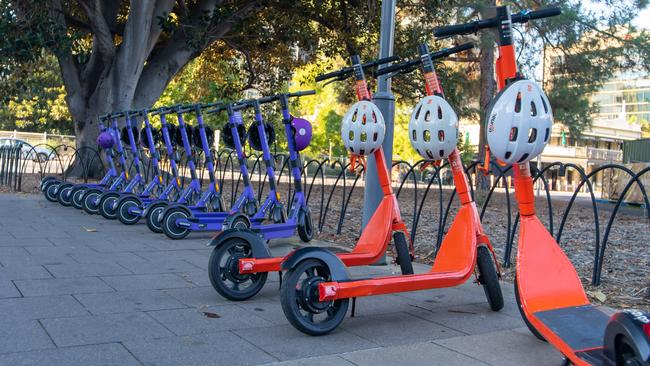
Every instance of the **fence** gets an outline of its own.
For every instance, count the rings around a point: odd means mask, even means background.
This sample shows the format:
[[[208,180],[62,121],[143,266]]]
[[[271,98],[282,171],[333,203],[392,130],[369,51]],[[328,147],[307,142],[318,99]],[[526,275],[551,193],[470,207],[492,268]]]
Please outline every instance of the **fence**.
[[[605,263],[609,268],[622,265],[618,261],[617,247],[611,247],[613,228],[619,223],[617,234],[625,236],[628,229],[642,238],[631,242],[629,238],[615,240],[617,246],[638,245],[630,250],[648,253],[647,244],[650,240],[650,202],[641,180],[650,170],[650,166],[636,172],[622,165],[608,163],[586,174],[578,165],[555,162],[540,170],[531,165],[538,194],[538,212],[549,231],[571,256],[572,251],[591,251],[587,258],[583,256],[577,266],[592,285],[601,285]],[[404,161],[394,161],[393,166],[393,184],[403,216],[411,233],[411,239],[421,258],[433,260],[457,208],[454,188],[447,165],[423,167],[423,160],[414,164]],[[342,160],[316,159],[303,159],[303,172],[305,192],[321,237],[330,240],[351,243],[350,233],[359,233],[363,193],[362,172],[349,172],[349,164]],[[475,162],[465,167],[473,188],[477,185],[476,178],[485,189],[471,192],[477,203],[481,217],[504,267],[512,266],[519,223],[511,182],[511,168],[492,164],[489,176],[485,180],[478,169],[482,162]],[[65,180],[68,172],[76,168],[82,181],[89,181],[90,166],[101,161],[99,151],[79,151],[68,145],[51,147],[51,155],[45,161],[29,159],[18,148],[0,147],[0,183],[16,191],[27,190],[35,187],[42,176],[53,174]],[[216,176],[226,203],[232,205],[242,188],[243,183],[234,150],[213,151],[216,164]],[[616,171],[629,178],[616,201],[605,203],[594,188],[594,180],[598,173]],[[287,154],[275,154],[277,180],[287,208],[291,205],[293,187]],[[268,190],[266,170],[261,156],[250,153],[248,161],[252,180],[260,200]],[[561,177],[572,169],[580,178],[572,193],[552,192],[545,174],[554,170]],[[623,200],[634,186],[641,192],[643,205],[630,209]],[[201,180],[208,177],[201,153],[194,152]],[[188,162],[183,158],[179,164],[183,183],[189,178]],[[162,171],[169,172],[169,160],[162,150],[161,154]],[[622,210],[626,210],[625,226],[618,221]],[[151,166],[146,164],[144,171],[146,176],[151,174]],[[631,276],[645,276],[632,271]],[[634,216],[632,220],[627,219],[628,213]],[[27,187],[25,182],[30,179],[31,186]]]

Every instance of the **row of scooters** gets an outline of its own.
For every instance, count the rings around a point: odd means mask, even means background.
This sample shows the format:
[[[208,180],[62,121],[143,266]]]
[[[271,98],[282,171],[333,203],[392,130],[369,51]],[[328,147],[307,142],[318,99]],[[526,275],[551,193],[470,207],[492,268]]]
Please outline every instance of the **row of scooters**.
[[[220,103],[177,105],[150,110],[127,111],[100,116],[97,144],[104,153],[107,167],[104,177],[97,183],[83,183],[75,184],[48,177],[42,179],[41,188],[47,200],[83,210],[90,214],[99,214],[108,219],[117,219],[125,225],[134,225],[144,218],[149,229],[156,233],[163,233],[171,239],[183,239],[192,231],[220,231],[232,228],[250,228],[261,231],[267,240],[292,236],[296,232],[305,243],[313,237],[311,214],[302,189],[301,166],[299,152],[309,145],[311,138],[311,124],[304,119],[292,117],[289,111],[289,99],[314,94],[313,90],[293,93],[284,93],[263,98],[232,103]],[[222,199],[212,149],[214,135],[211,128],[204,123],[203,113],[212,114],[226,112],[229,120],[221,132],[225,145],[234,150],[237,156],[243,188],[230,209],[226,209]],[[289,141],[289,163],[295,190],[288,214],[277,189],[274,158],[270,149],[275,139],[274,126],[263,119],[261,105],[280,102],[285,132]],[[269,184],[269,191],[262,203],[258,203],[251,181],[244,146],[246,139],[254,150],[261,151]],[[244,125],[242,111],[248,108],[254,109],[255,121],[247,130]],[[180,151],[183,155],[191,180],[184,186],[180,170]],[[143,149],[148,149],[148,157],[151,168],[151,178],[144,180]],[[197,169],[198,164],[204,166],[210,179],[206,188],[202,190],[202,181]],[[162,170],[159,149],[161,145],[168,158],[169,171]],[[152,127],[149,116],[159,116],[161,126],[159,130]],[[191,127],[185,120],[189,113],[195,117],[197,126]],[[169,114],[176,115],[178,126],[166,121]],[[136,127],[141,120],[144,124],[140,132]],[[124,128],[119,129],[119,121],[124,118]],[[123,144],[128,144],[129,150],[125,149]]]
[[[350,252],[337,253],[325,248],[309,246],[295,250],[285,256],[274,256],[269,249],[266,233],[256,227],[226,229],[218,233],[209,244],[213,248],[208,270],[211,283],[218,293],[234,302],[249,299],[263,289],[269,272],[279,272],[281,276],[280,297],[283,311],[291,325],[304,333],[316,336],[328,334],[339,326],[348,313],[350,302],[354,316],[356,298],[413,291],[460,286],[474,276],[474,282],[484,289],[489,308],[498,312],[504,305],[500,282],[501,272],[488,236],[484,230],[456,145],[458,138],[458,117],[444,96],[442,85],[435,72],[435,63],[452,54],[471,49],[473,45],[467,44],[431,53],[426,44],[419,46],[417,58],[387,66],[396,56],[362,64],[358,56],[351,56],[351,66],[319,76],[316,81],[354,79],[354,87],[358,100],[344,116],[341,129],[342,142],[351,154],[360,159],[373,155],[367,164],[374,164],[384,196]],[[532,80],[526,79],[518,69],[512,31],[513,24],[559,15],[560,8],[549,8],[512,14],[507,6],[495,7],[495,16],[470,23],[437,28],[434,33],[438,38],[472,34],[484,29],[495,31],[499,55],[495,66],[499,91],[486,112],[488,149],[500,163],[511,165],[520,218],[515,286],[515,298],[523,320],[534,335],[556,347],[565,357],[565,364],[586,365],[650,365],[650,315],[642,311],[624,310],[611,316],[589,301],[576,270],[550,233],[536,216],[534,191],[529,162],[538,155],[549,141],[553,120],[551,106],[542,89]],[[415,274],[412,264],[413,248],[391,186],[390,174],[382,147],[386,127],[381,111],[374,105],[365,77],[366,72],[392,77],[422,69],[426,95],[414,108],[409,124],[409,137],[415,150],[426,159],[433,161],[448,160],[460,205],[439,249],[430,271]],[[347,267],[367,265],[377,262],[388,249],[391,239],[401,274],[366,278],[355,278],[347,272]],[[294,154],[295,135],[288,132],[290,155]],[[284,126],[289,126],[290,115],[286,110]]]

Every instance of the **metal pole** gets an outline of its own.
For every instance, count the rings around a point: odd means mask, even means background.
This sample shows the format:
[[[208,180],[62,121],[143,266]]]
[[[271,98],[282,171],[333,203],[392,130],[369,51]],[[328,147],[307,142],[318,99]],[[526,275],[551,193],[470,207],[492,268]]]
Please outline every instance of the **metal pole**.
[[[386,124],[386,134],[382,145],[389,171],[392,163],[393,136],[394,130],[395,97],[391,92],[391,81],[387,75],[383,75],[378,78],[377,90],[374,96],[374,102],[382,113]],[[365,177],[364,202],[362,226],[365,227],[378,206],[383,196],[380,186],[373,156],[368,157]],[[395,22],[396,0],[382,0],[380,32],[380,47],[379,58],[392,57],[393,51]],[[385,256],[376,264],[386,264]]]

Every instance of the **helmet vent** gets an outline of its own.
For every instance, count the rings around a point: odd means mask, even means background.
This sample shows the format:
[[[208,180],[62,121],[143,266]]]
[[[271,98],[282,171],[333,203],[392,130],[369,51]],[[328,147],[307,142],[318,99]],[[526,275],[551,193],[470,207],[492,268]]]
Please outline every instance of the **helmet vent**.
[[[512,127],[510,131],[509,137],[509,141],[516,141],[518,136],[518,128],[516,127]]]
[[[417,141],[417,132],[414,128],[412,131],[412,139],[413,141]]]
[[[530,113],[532,117],[537,116],[537,110],[536,105],[532,100],[531,102],[531,109]]]
[[[373,137],[373,142],[376,142],[378,139],[378,133],[376,132],[374,132]]]
[[[352,116],[351,120],[352,122],[356,122],[357,118],[358,109],[357,111],[356,109]]]
[[[445,134],[443,130],[439,130],[438,133],[438,139],[441,143],[442,142],[445,140]]]
[[[365,153],[364,149],[360,149],[359,155],[360,153],[360,155],[364,155],[364,151]]]
[[[352,141],[354,140],[354,133],[353,131],[349,131],[349,140]]]
[[[430,150],[426,150],[426,152],[427,156],[431,159],[434,159],[434,157],[431,151]]]
[[[521,92],[519,92],[516,97],[516,99],[514,111],[515,113],[519,113],[521,112],[521,108],[522,98]]]
[[[421,104],[416,111],[415,118],[416,119],[418,119],[422,108]]]
[[[427,122],[431,121],[431,113],[428,109],[425,114],[424,120]]]
[[[442,119],[443,118],[443,114],[441,106],[438,106],[437,113],[438,111],[438,119]]]
[[[545,136],[544,141],[547,142],[549,138],[549,133],[550,131],[549,130],[551,129],[547,128],[545,130]]]
[[[425,142],[429,142],[431,139],[431,135],[429,130],[425,130],[424,132],[423,130],[423,139]]]
[[[523,154],[521,158],[518,161],[518,163],[522,163],[523,162],[528,158],[529,154],[528,153],[524,153],[526,154]]]
[[[364,114],[362,117],[362,121],[360,122],[364,125],[365,125],[367,121],[366,119],[366,115]]]
[[[361,132],[360,137],[360,141],[362,142],[366,142],[367,140],[367,136],[366,132]]]
[[[444,157],[444,150],[441,149],[439,152],[439,156],[440,158]]]
[[[548,106],[544,98],[542,98],[542,103],[545,113],[548,113],[549,111]]]
[[[505,154],[505,159],[509,159],[512,154],[512,153],[511,151],[507,151]]]
[[[528,137],[528,141],[529,143],[533,143],[536,139],[537,135],[537,129],[535,128],[531,128],[529,131]]]

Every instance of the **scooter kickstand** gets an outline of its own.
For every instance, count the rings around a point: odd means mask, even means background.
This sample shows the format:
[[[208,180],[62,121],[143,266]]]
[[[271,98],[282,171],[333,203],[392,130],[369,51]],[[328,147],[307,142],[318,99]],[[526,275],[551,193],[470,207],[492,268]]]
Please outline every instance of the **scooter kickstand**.
[[[282,285],[282,271],[278,271],[279,277],[279,289],[281,289]]]
[[[352,299],[352,303],[351,318],[353,318],[355,317],[356,303],[356,299],[358,298],[354,297]]]

